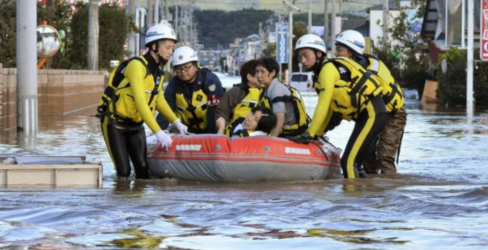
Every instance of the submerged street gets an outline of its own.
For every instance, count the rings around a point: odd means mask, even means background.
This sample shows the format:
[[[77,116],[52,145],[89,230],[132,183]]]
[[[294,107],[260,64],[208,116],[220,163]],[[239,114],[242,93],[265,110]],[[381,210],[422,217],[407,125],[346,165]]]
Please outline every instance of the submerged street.
[[[114,181],[114,169],[104,144],[98,119],[91,114],[43,118],[39,125],[40,130],[36,140],[19,136],[2,136],[0,140],[0,155],[55,155],[64,156],[83,155],[91,162],[101,162],[103,166],[103,188],[0,188],[0,249],[105,249],[138,248],[222,250],[229,249],[412,249],[485,249],[488,245],[488,172],[483,170],[488,158],[486,151],[488,144],[488,111],[477,109],[472,121],[467,120],[464,108],[445,108],[423,107],[417,100],[407,100],[408,121],[402,144],[398,176],[375,176],[370,179],[347,181],[341,179],[306,183],[201,184],[162,180],[140,181]],[[344,148],[353,126],[353,122],[344,122],[328,135],[334,145]],[[314,93],[304,93],[308,111],[311,115],[318,98]],[[238,78],[219,75],[227,88],[238,82]]]

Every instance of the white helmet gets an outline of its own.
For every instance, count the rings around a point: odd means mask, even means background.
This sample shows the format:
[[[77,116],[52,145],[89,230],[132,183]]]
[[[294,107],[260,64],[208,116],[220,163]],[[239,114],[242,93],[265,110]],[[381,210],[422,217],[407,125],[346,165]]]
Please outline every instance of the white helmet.
[[[196,52],[191,48],[187,46],[181,46],[175,50],[172,56],[173,67],[174,66],[182,65],[189,62],[198,62],[198,57]]]
[[[362,55],[364,51],[365,45],[365,39],[363,35],[357,31],[353,30],[346,30],[339,34],[335,41],[335,42],[343,45],[349,48],[359,54]]]
[[[314,34],[306,34],[299,38],[297,42],[296,41],[295,50],[297,51],[300,49],[305,48],[309,48],[316,49],[324,53],[326,53],[326,47],[324,41],[318,36]]]
[[[149,28],[146,34],[145,39],[145,46],[148,46],[151,42],[159,40],[166,39],[174,40],[176,44],[177,41],[176,35],[173,29],[165,24],[160,23],[153,26]]]

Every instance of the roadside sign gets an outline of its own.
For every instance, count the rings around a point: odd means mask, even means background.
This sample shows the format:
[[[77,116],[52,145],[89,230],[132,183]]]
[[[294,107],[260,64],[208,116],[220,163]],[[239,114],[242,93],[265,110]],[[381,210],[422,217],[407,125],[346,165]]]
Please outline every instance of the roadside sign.
[[[288,63],[288,24],[284,22],[282,22],[276,24],[276,59],[278,63]]]
[[[480,24],[481,28],[480,37],[480,59],[486,61],[488,61],[488,0],[479,0],[481,1],[480,6],[481,6],[480,11],[481,9],[480,18]]]

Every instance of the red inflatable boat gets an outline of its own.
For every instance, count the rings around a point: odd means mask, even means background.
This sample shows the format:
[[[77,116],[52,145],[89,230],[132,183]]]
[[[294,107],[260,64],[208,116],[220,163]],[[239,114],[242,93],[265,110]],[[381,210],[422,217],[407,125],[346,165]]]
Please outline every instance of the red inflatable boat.
[[[339,150],[331,144],[326,142],[315,142],[308,144],[299,144],[282,138],[270,137],[250,137],[230,139],[223,135],[178,135],[173,137],[173,145],[167,150],[162,149],[154,136],[148,136],[148,160],[150,175],[154,178],[171,177],[184,180],[204,182],[232,183],[239,182],[282,182],[320,180],[335,178],[341,178],[340,155]]]

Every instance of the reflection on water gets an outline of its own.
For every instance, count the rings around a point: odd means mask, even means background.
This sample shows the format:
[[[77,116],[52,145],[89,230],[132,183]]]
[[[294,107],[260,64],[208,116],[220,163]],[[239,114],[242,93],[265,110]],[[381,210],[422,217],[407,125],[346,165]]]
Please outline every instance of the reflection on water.
[[[132,248],[188,249],[417,249],[485,249],[488,244],[488,174],[483,169],[488,159],[486,155],[488,123],[488,112],[478,110],[469,124],[463,109],[425,109],[417,102],[408,102],[408,122],[402,146],[398,176],[377,176],[364,180],[331,180],[307,183],[213,184],[190,183],[173,180],[129,181],[113,181],[114,169],[104,146],[97,119],[93,116],[75,115],[53,118],[40,122],[40,131],[35,141],[18,135],[1,137],[0,155],[85,155],[89,161],[103,163],[104,186],[100,189],[46,189],[0,188],[0,248],[39,249],[109,249]],[[354,123],[344,122],[328,135],[335,145],[344,148]],[[315,95],[306,95],[305,99],[310,115],[317,100]]]

